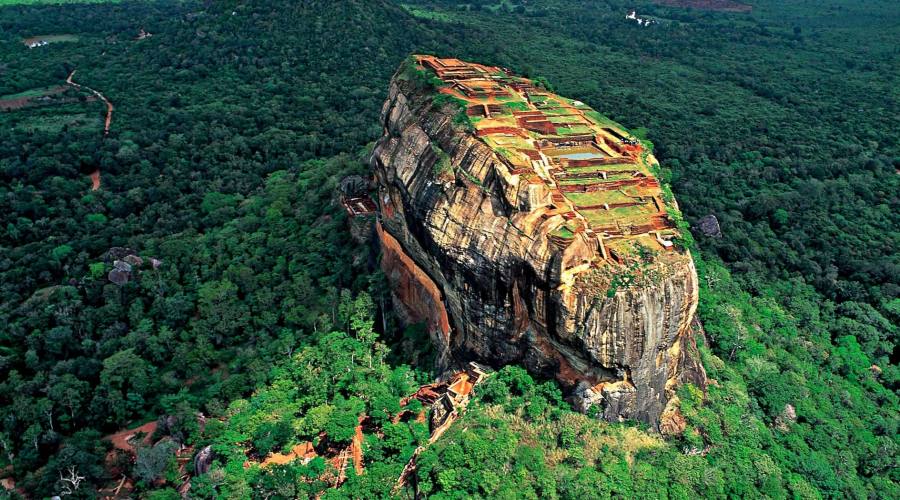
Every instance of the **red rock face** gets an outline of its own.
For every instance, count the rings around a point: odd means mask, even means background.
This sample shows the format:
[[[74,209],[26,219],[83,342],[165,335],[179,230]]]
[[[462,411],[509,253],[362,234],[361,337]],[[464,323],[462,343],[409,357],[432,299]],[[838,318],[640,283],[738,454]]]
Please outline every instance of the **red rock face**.
[[[392,285],[392,291],[399,302],[407,321],[411,323],[425,323],[431,333],[439,333],[445,344],[449,341],[449,322],[447,312],[443,304],[441,293],[434,281],[405,253],[397,240],[392,236],[384,231],[378,222],[376,229],[382,248],[382,269]]]

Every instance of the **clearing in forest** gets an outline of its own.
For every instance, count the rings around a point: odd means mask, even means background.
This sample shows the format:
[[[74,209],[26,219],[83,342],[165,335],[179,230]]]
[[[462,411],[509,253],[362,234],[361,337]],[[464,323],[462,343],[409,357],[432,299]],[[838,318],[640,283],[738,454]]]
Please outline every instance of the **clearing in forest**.
[[[59,34],[57,35],[43,35],[30,37],[22,40],[23,44],[29,47],[36,47],[52,43],[69,42],[76,42],[80,39],[78,36],[70,34]]]
[[[36,89],[32,89],[15,94],[0,96],[0,110],[7,110],[20,109],[29,105],[35,104],[43,100],[49,100],[44,98],[63,93],[68,88],[65,86],[52,86]]]
[[[112,442],[114,448],[127,452],[134,452],[138,443],[134,442],[134,438],[141,434],[143,435],[142,442],[147,443],[156,430],[157,426],[156,420],[131,429],[123,429],[102,439]]]

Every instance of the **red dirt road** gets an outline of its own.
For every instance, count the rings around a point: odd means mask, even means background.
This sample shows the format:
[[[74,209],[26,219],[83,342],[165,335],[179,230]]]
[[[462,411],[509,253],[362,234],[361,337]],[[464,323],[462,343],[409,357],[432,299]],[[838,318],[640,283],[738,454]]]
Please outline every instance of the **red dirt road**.
[[[73,70],[67,78],[66,83],[71,86],[79,90],[87,91],[93,94],[107,105],[107,110],[104,127],[104,137],[109,134],[114,107],[110,101],[101,93],[89,87],[78,84],[72,80],[77,70]],[[100,187],[100,172],[99,169],[89,174],[92,182],[92,191],[97,191]]]
[[[133,452],[136,448],[128,441],[138,433],[142,431],[145,435],[145,441],[149,439],[155,431],[157,427],[156,421],[153,421],[138,427],[130,429],[125,429],[105,437],[102,439],[111,441],[115,448],[127,452]]]
[[[85,90],[92,93],[100,99],[106,104],[107,108],[104,130],[104,135],[108,135],[111,123],[112,116],[114,109],[114,107],[110,101],[101,93],[89,87],[78,84],[72,80],[77,70],[73,70],[66,80],[66,83],[80,90]]]
[[[90,176],[92,183],[92,191],[97,191],[100,187],[101,183],[100,182],[100,174],[99,169],[91,173]]]
[[[362,458],[363,460],[362,447],[364,438],[361,425],[356,425],[355,432],[351,445],[351,453],[355,471],[357,475],[361,475],[363,472],[363,467]]]

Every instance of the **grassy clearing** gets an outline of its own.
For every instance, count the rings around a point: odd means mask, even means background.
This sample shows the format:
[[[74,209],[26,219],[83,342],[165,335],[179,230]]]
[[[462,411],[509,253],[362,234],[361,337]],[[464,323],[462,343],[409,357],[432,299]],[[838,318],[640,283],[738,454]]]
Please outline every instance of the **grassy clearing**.
[[[493,434],[496,427],[485,427],[487,421],[478,419],[477,414],[481,413],[495,422],[503,422],[520,443],[539,447],[546,451],[547,465],[555,465],[568,461],[583,461],[590,466],[595,466],[602,461],[611,448],[621,453],[626,463],[633,464],[637,455],[664,448],[665,444],[658,436],[650,435],[634,427],[618,426],[598,426],[588,416],[572,412],[561,415],[559,422],[528,422],[523,418],[521,410],[512,412],[500,405],[486,405],[464,417],[461,426],[454,426],[447,441],[437,446],[445,446],[447,442],[453,442],[455,436],[458,441],[462,440],[457,433],[468,432],[477,433],[486,429]],[[573,431],[578,438],[578,446],[570,448],[559,446],[563,429]],[[573,448],[580,448],[579,452],[573,453]]]
[[[565,197],[572,201],[577,206],[593,206],[605,203],[622,203],[631,202],[634,200],[618,191],[598,191],[600,192],[578,193],[564,193]]]
[[[590,178],[580,178],[566,179],[562,179],[558,181],[560,185],[587,185],[598,184],[604,182],[604,179],[601,177],[592,177]]]
[[[610,172],[607,176],[607,181],[612,181],[632,179],[633,175],[629,172]]]
[[[17,129],[29,131],[55,133],[60,131],[64,128],[75,129],[102,128],[102,124],[99,118],[90,116],[86,113],[76,113],[74,114],[49,115],[29,117],[16,124]]]
[[[515,164],[516,163],[521,161],[521,154],[517,152],[510,151],[510,150],[504,147],[495,148],[495,151]]]
[[[581,215],[585,217],[592,226],[606,226],[614,223],[616,219],[611,216],[610,212],[603,209],[592,209],[590,210],[580,210]]]
[[[648,216],[654,214],[655,210],[652,204],[645,204],[633,206],[614,208],[609,210],[601,209],[578,210],[591,224],[602,225],[607,225],[616,222],[624,224],[645,224]]]
[[[451,13],[440,11],[427,9],[407,4],[401,4],[402,7],[410,14],[417,18],[437,21],[448,22],[452,21],[456,18]]]
[[[615,122],[603,115],[596,111],[590,110],[592,111],[585,111],[584,115],[597,125],[602,126],[607,126],[623,130],[624,131],[625,129]]]
[[[646,216],[657,213],[653,204],[645,203],[645,204],[626,207],[620,207],[609,210],[609,213],[618,218],[626,219],[636,217],[640,217],[642,221],[646,219]]]
[[[15,94],[0,96],[0,101],[43,96],[57,93],[58,86],[50,86],[41,88],[31,89]]]
[[[49,43],[71,42],[75,42],[79,41],[79,37],[77,35],[67,34],[61,34],[59,35],[47,35],[35,36],[24,39],[22,42],[27,45],[34,42],[43,41]]]
[[[647,196],[650,194],[646,188],[642,188],[638,186],[624,186],[620,188],[620,191],[624,193],[628,196],[637,197]]]
[[[514,111],[524,111],[528,110],[528,106],[525,102],[521,101],[515,102],[510,102],[503,104],[504,110],[510,113]]]
[[[578,124],[583,123],[579,116],[569,115],[565,115],[563,116],[552,116],[550,119],[551,123],[558,124]]]
[[[580,126],[566,127],[557,127],[557,135],[574,135],[589,134],[593,132],[589,127],[578,125]]]
[[[561,107],[548,107],[540,109],[548,117],[569,115],[571,112],[569,109]],[[556,103],[547,103],[551,106],[559,105]]]
[[[487,136],[485,142],[496,150],[504,149],[509,153],[511,149],[531,149],[530,143],[525,139],[518,137],[505,137],[501,136],[493,137]]]
[[[565,226],[561,226],[553,231],[551,235],[563,238],[568,239],[574,238],[575,234],[569,227]]]
[[[568,173],[574,174],[589,173],[593,173],[597,172],[614,170],[616,169],[611,169],[607,166],[599,165],[600,166],[579,167],[575,167],[564,169]]]

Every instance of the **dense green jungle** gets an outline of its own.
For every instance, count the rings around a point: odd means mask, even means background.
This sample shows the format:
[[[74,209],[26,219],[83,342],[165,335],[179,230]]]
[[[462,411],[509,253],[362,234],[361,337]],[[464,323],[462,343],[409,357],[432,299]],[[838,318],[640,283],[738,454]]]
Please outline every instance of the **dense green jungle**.
[[[900,498],[898,327],[900,308],[900,4],[892,0],[747,0],[752,12],[697,10],[638,0],[428,0],[174,1],[0,5],[0,102],[31,91],[64,86],[67,77],[102,93],[115,107],[109,136],[103,137],[105,105],[89,93],[70,90],[0,110],[0,477],[10,498],[114,498],[126,479],[131,498],[180,499],[186,461],[209,445],[213,457],[200,475],[189,466],[189,498]],[[369,174],[368,157],[383,128],[379,116],[393,72],[412,53],[436,54],[505,67],[525,76],[545,78],[558,93],[584,101],[650,143],[689,223],[713,213],[721,226],[720,237],[694,230],[692,250],[701,285],[698,313],[706,334],[698,342],[711,383],[706,393],[688,385],[679,390],[687,430],[665,438],[636,422],[608,423],[574,411],[555,381],[534,378],[519,366],[497,367],[457,424],[418,456],[414,480],[395,488],[402,469],[429,434],[424,422],[395,419],[400,399],[436,377],[430,340],[420,325],[403,326],[392,309],[376,246],[353,239],[338,193],[342,178]],[[327,435],[328,447],[350,443],[359,414],[367,414],[381,430],[364,435],[364,475],[350,469],[341,488],[329,487],[330,463],[320,458],[261,468],[260,458]],[[155,430],[131,458],[102,437],[153,422]],[[143,259],[117,284],[107,278],[115,260],[131,253]],[[72,34],[45,46],[29,48],[23,38]],[[632,8],[657,22],[646,27],[624,19]],[[89,174],[98,169],[101,189],[92,190]]]

